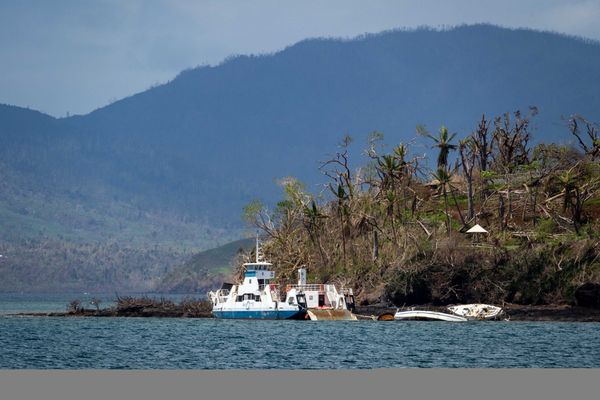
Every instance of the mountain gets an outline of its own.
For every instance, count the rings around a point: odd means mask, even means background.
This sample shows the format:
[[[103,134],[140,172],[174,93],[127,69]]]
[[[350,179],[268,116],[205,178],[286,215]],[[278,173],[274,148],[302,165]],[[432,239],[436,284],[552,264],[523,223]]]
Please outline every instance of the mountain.
[[[242,252],[247,251],[254,246],[254,239],[241,239],[216,248],[197,253],[192,258],[182,265],[174,268],[161,279],[160,283],[156,286],[156,290],[161,292],[204,293],[208,290],[218,288],[224,280],[230,279],[234,268],[234,261],[236,256]]]
[[[600,76],[600,44],[592,41],[545,32],[506,29],[485,24],[445,30],[392,31],[348,40],[312,38],[270,55],[232,57],[218,66],[194,68],[181,73],[172,81],[124,99],[86,115],[56,119],[32,110],[0,105],[0,252],[24,240],[68,244],[113,244],[139,251],[169,250],[179,261],[191,252],[211,248],[242,236],[241,208],[256,197],[271,204],[280,196],[276,181],[288,175],[296,176],[315,191],[323,180],[318,171],[319,162],[335,151],[342,137],[348,133],[356,138],[353,153],[358,158],[370,131],[382,131],[390,144],[413,139],[416,124],[425,124],[434,131],[442,124],[462,136],[472,130],[483,112],[493,116],[534,105],[541,111],[535,120],[537,138],[565,143],[571,139],[560,117],[575,113],[600,121],[600,96],[596,93]],[[154,271],[140,274],[147,277],[144,287],[155,281]],[[428,152],[428,146],[417,144],[416,151]],[[169,272],[177,263],[165,267]]]

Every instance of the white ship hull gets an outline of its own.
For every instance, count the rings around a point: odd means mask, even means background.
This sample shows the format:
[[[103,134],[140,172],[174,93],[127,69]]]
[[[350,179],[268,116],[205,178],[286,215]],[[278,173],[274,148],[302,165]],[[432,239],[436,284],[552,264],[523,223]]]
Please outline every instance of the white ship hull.
[[[408,310],[406,311],[398,311],[394,316],[394,320],[413,320],[436,321],[459,322],[468,321],[463,317],[455,315],[438,312],[431,311],[417,310]]]

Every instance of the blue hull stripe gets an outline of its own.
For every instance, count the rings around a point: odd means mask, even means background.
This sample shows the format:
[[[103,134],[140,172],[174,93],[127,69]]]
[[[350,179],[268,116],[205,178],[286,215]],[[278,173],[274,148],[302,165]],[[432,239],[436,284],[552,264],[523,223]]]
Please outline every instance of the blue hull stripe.
[[[274,310],[270,311],[246,310],[242,311],[213,311],[213,315],[217,318],[230,319],[289,319],[294,317],[301,313],[301,311],[294,310],[284,311],[278,311]]]

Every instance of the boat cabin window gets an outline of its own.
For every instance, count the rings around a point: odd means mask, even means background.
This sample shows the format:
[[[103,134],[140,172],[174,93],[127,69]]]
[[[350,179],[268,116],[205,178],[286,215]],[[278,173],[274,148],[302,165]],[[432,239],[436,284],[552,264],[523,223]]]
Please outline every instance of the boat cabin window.
[[[236,302],[241,302],[251,300],[259,302],[261,301],[261,299],[260,295],[256,295],[252,293],[245,293],[245,294],[237,296],[236,298]]]
[[[269,282],[264,279],[258,279],[258,282],[259,290],[264,290],[266,284],[269,284],[267,283]]]
[[[292,297],[291,296],[288,300],[288,304],[293,305],[294,303],[294,298]]]

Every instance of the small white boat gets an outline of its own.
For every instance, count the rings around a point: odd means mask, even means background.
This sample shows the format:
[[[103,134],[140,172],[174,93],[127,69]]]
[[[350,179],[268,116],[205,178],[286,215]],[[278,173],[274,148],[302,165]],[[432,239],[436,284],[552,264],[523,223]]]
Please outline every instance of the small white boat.
[[[397,311],[394,316],[394,320],[412,320],[435,321],[460,322],[468,321],[466,318],[461,316],[432,311],[418,310],[408,310],[404,311]]]
[[[448,307],[449,311],[458,316],[464,317],[468,319],[485,320],[494,319],[500,316],[503,312],[502,308],[496,306],[485,304],[468,304],[464,305],[457,305]]]

